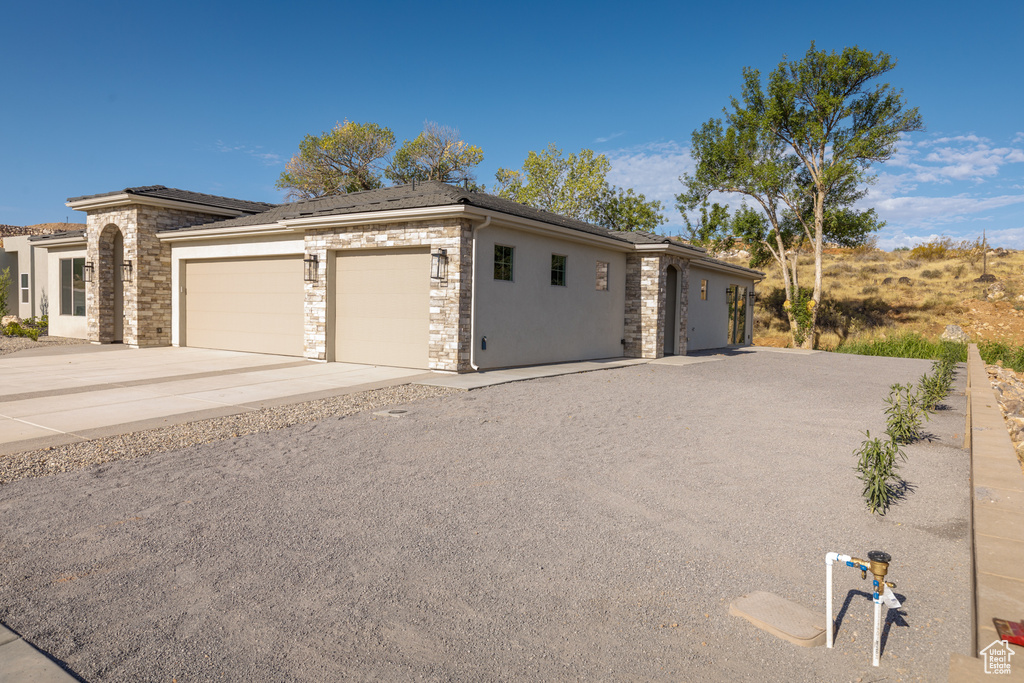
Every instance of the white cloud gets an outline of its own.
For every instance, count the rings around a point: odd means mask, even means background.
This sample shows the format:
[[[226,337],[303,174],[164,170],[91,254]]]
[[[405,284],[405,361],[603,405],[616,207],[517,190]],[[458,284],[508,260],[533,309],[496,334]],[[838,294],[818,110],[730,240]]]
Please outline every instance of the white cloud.
[[[866,203],[876,208],[880,217],[890,223],[913,227],[927,227],[963,221],[968,216],[1018,204],[1024,204],[1024,195],[1005,195],[993,197],[973,197],[965,194],[949,197],[937,197],[915,196],[894,197]]]
[[[878,242],[879,247],[886,250],[891,250],[898,247],[911,247],[947,236],[930,231],[919,232],[886,228],[880,232]],[[986,230],[986,239],[989,246],[1016,249],[1024,249],[1024,227]],[[966,239],[971,240],[981,236],[981,230],[953,236],[954,240]]]
[[[675,196],[684,189],[678,179],[682,175],[693,171],[695,167],[688,150],[674,141],[649,143],[649,144],[615,150],[605,153],[612,166],[607,178],[609,182],[620,187],[633,188],[636,192],[644,194],[648,199],[659,199],[665,206],[667,215],[674,212]]]
[[[1014,136],[1011,141],[1012,144],[1015,144],[1024,142],[1024,132],[1017,132]]]
[[[594,141],[596,143],[604,143],[608,142],[625,134],[625,131],[609,134],[608,136],[596,138]]]
[[[262,152],[262,146],[236,145],[228,145],[219,139],[216,143],[217,150],[224,153],[241,152],[261,161],[264,165],[271,166],[279,165],[281,161],[280,155],[274,153]]]

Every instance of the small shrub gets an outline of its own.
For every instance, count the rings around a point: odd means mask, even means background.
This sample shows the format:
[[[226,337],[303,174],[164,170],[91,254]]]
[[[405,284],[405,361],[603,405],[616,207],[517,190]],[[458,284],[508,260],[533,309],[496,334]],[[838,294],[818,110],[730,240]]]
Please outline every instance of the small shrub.
[[[35,327],[29,327],[23,326],[16,322],[12,322],[3,328],[3,333],[8,336],[12,337],[16,336],[21,337],[30,338],[34,341],[38,341],[40,330]]]
[[[938,270],[930,270],[926,269],[921,272],[920,277],[928,279],[938,279],[942,277],[942,272]]]
[[[933,242],[915,246],[910,253],[911,257],[918,260],[930,261],[946,259],[949,255],[948,248],[944,245]]]
[[[864,295],[869,295],[878,294],[879,290],[878,286],[874,285],[869,285],[862,288],[861,293]]]
[[[885,401],[888,406],[885,410],[887,417],[887,425],[886,432],[892,440],[899,444],[908,444],[918,440],[922,437],[922,417],[928,417],[922,406],[922,397],[919,392],[913,391],[914,387],[911,383],[904,385],[896,383],[892,385],[890,394]]]
[[[909,259],[898,262],[895,266],[896,268],[905,270],[908,269],[915,269],[920,267],[921,265],[920,261],[912,259]]]
[[[858,476],[864,484],[863,495],[871,513],[884,515],[897,495],[901,481],[897,474],[899,466],[897,459],[906,461],[906,455],[894,440],[884,441],[877,438],[871,439],[869,431],[865,431],[866,439],[859,450],[853,452],[858,458],[857,468]]]

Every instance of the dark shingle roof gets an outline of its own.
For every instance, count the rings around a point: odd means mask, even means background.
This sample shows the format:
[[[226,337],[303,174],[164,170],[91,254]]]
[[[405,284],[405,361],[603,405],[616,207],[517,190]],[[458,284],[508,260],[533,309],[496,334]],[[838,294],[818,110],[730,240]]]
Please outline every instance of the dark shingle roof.
[[[62,239],[74,237],[84,237],[86,231],[82,229],[78,230],[64,231],[34,236],[29,238],[30,243],[31,242],[43,241],[51,239]]]
[[[217,208],[241,211],[248,214],[261,213],[276,206],[275,204],[237,199],[170,188],[160,185],[129,188],[119,191],[74,197],[66,201],[71,202],[126,194],[179,201]]]
[[[524,205],[510,200],[480,192],[474,192],[436,181],[425,181],[411,185],[398,186],[305,200],[279,205],[263,213],[181,228],[175,231],[197,230],[271,224],[283,219],[288,219],[390,210],[422,208],[465,204],[634,244],[672,244],[697,249],[701,249],[666,237],[649,233],[616,231]]]

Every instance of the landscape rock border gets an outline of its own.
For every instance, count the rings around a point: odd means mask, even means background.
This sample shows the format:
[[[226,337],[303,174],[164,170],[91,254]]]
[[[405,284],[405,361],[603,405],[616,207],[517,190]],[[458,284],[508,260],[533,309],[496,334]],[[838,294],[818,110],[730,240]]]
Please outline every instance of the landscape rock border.
[[[1000,365],[986,365],[986,370],[992,385],[995,390],[1001,411],[1018,457],[1024,468],[1024,376]]]

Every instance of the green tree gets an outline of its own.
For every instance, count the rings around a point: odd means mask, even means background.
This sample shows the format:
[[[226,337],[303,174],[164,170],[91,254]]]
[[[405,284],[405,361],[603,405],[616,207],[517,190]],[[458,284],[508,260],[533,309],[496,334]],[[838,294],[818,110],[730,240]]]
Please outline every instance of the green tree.
[[[346,121],[319,135],[308,135],[301,141],[299,151],[287,164],[275,185],[280,189],[285,189],[289,199],[319,197],[378,188],[383,186],[382,176],[388,157],[395,143],[395,137],[391,130],[374,123],[359,123]]]
[[[609,184],[606,177],[612,166],[607,157],[588,149],[563,156],[563,152],[552,143],[541,152],[530,151],[520,170],[499,168],[496,174],[497,185],[496,192],[499,196],[557,214],[619,230],[652,230],[665,221],[660,200],[648,201],[644,195]]]
[[[635,193],[632,188],[625,189],[610,185],[603,195],[597,210],[594,223],[614,230],[654,232],[658,226],[666,222],[663,212],[663,204],[658,200],[647,200],[643,193]]]
[[[9,315],[8,304],[8,300],[11,284],[11,279],[10,267],[0,270],[0,318]]]
[[[406,140],[396,152],[385,174],[395,184],[404,184],[416,180],[435,180],[452,184],[469,183],[476,187],[473,169],[483,161],[484,156],[481,148],[464,142],[460,137],[458,130],[427,121],[423,131],[412,141]]]
[[[741,100],[733,98],[723,120],[711,119],[693,134],[694,175],[681,178],[687,190],[676,198],[681,210],[692,210],[713,191],[743,195],[754,202],[763,218],[760,245],[780,264],[789,307],[805,305],[800,299],[794,261],[787,260],[786,253],[804,243],[813,251],[815,260],[814,286],[806,324],[793,327],[795,344],[813,347],[817,310],[822,291],[822,250],[827,241],[857,240],[880,225],[873,211],[855,211],[852,204],[864,196],[860,188],[874,179],[869,173],[872,164],[890,159],[901,134],[924,129],[917,108],[906,108],[902,92],[885,83],[871,83],[896,67],[896,61],[884,52],[873,54],[853,46],[839,53],[816,50],[813,41],[802,61],[782,61],[769,77],[765,90],[758,70],[745,67]],[[745,215],[745,229],[754,229],[756,222]]]

